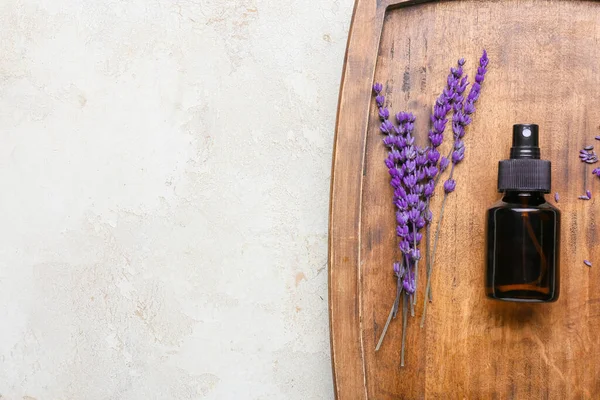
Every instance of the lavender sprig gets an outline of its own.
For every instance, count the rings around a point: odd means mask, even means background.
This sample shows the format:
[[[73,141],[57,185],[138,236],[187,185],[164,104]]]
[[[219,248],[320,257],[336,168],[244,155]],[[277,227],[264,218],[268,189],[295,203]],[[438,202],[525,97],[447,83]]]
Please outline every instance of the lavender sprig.
[[[484,50],[479,62],[479,65],[475,79],[467,98],[463,101],[455,103],[453,107],[454,111],[453,120],[454,146],[446,159],[451,159],[452,165],[450,172],[449,177],[444,184],[444,197],[442,201],[442,206],[434,238],[433,251],[431,255],[431,260],[428,266],[428,273],[421,325],[422,328],[425,322],[428,300],[430,298],[431,286],[431,276],[433,269],[438,240],[448,195],[454,191],[456,187],[456,182],[453,178],[454,168],[464,159],[465,153],[465,145],[462,139],[465,134],[465,129],[472,121],[471,115],[476,111],[475,104],[479,98],[489,62],[488,53]],[[460,99],[465,90],[468,84],[466,75],[460,82],[458,89]],[[445,165],[450,161],[444,161]]]
[[[403,293],[411,305],[411,314],[414,316],[413,297],[416,291],[416,278],[418,271],[418,262],[421,256],[418,247],[423,236],[418,232],[427,224],[426,218],[427,214],[425,199],[428,193],[432,193],[432,189],[422,184],[432,172],[427,168],[428,158],[426,151],[417,148],[413,135],[415,118],[413,114],[403,112],[396,114],[397,127],[390,120],[390,111],[384,107],[385,97],[381,95],[382,85],[376,84],[372,87],[376,95],[376,102],[379,108],[378,114],[381,121],[380,130],[385,136],[383,142],[389,150],[388,156],[385,162],[391,177],[390,183],[394,190],[394,202],[396,209],[396,219],[397,223],[396,232],[399,239],[399,247],[402,253],[402,263],[394,263],[394,270],[397,280],[397,294],[380,339],[375,350],[380,348],[391,319],[396,317],[398,311],[400,297]],[[407,334],[403,329],[403,337]]]
[[[432,126],[428,134],[429,141],[431,146],[427,149],[428,167],[428,180],[427,184],[428,192],[426,193],[427,203],[427,216],[431,215],[429,209],[430,197],[432,196],[441,173],[447,168],[449,161],[446,157],[442,157],[440,162],[440,154],[437,148],[443,143],[443,135],[448,121],[447,117],[449,113],[453,108],[453,105],[461,101],[464,90],[461,81],[465,60],[462,58],[457,61],[458,66],[450,69],[450,73],[447,78],[447,85],[436,101],[431,119]],[[431,257],[430,253],[431,233],[429,219],[426,228],[426,253],[427,281],[431,271],[430,264]],[[417,297],[415,294],[414,299],[414,304],[416,304]]]

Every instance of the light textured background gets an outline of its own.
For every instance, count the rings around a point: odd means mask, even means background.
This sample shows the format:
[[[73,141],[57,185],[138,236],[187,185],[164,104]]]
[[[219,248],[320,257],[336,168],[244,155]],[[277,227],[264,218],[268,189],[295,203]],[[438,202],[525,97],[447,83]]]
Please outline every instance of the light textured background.
[[[329,353],[326,263],[327,222],[331,155],[337,95],[353,0],[142,0],[120,1],[82,0],[1,0],[0,5],[0,365],[0,396],[2,400],[113,399],[329,399],[333,397]]]

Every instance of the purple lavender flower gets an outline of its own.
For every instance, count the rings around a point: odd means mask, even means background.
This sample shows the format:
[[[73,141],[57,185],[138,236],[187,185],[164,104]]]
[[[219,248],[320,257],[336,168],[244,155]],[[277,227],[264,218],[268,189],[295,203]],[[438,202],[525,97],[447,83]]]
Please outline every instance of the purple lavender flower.
[[[450,161],[447,157],[442,157],[440,163],[440,172],[444,172],[449,165]]]
[[[588,260],[585,260],[583,261],[586,266],[591,267],[592,267],[592,263]]]
[[[592,194],[590,190],[586,190],[586,196],[590,199],[592,198]]]
[[[600,177],[600,168],[595,168],[592,172],[592,174],[597,176]]]
[[[456,181],[453,179],[448,179],[444,184],[444,189],[446,193],[450,193],[454,191],[456,187]]]
[[[393,265],[393,270],[396,276],[398,277],[400,276],[401,268],[400,263],[396,262]]]
[[[379,111],[379,115],[382,120],[387,120],[389,117],[389,110],[386,108],[380,108]]]
[[[381,125],[380,129],[382,133],[388,134],[392,133],[394,128],[392,123],[386,120]]]
[[[402,262],[394,263],[393,270],[397,280],[397,295],[388,322],[397,312],[401,292],[405,292],[404,299],[410,301],[413,316],[412,306],[416,300],[415,291],[417,287],[418,266],[421,255],[418,247],[424,236],[420,231],[432,221],[433,215],[429,209],[429,200],[434,194],[439,175],[453,163],[449,179],[444,182],[444,190],[446,195],[455,190],[456,182],[452,177],[454,166],[464,159],[465,147],[462,137],[465,133],[465,127],[471,123],[475,107],[486,72],[488,60],[484,50],[475,80],[467,97],[465,93],[469,85],[468,77],[463,75],[464,59],[458,60],[457,66],[450,69],[446,86],[436,101],[431,118],[431,127],[428,133],[429,146],[422,148],[416,145],[413,134],[415,117],[412,113],[399,112],[390,121],[390,111],[385,107],[386,99],[382,93],[383,85],[379,83],[372,85],[378,110],[378,115],[381,120],[380,130],[386,137],[382,140],[389,151],[385,163],[390,173],[390,183],[394,190],[393,202],[396,208],[396,230],[399,248],[402,253]],[[450,110],[454,112],[452,123],[454,144],[450,153],[445,157],[441,157],[438,147],[442,144]],[[405,319],[407,306],[405,301],[403,315]],[[385,335],[387,324],[381,336]]]

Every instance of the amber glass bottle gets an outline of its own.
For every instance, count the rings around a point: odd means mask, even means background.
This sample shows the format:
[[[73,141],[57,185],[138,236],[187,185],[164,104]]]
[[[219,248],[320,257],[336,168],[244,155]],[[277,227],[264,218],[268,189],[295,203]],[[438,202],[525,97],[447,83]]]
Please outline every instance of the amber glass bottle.
[[[487,263],[485,287],[487,296],[494,299],[509,301],[530,302],[549,302],[556,301],[559,295],[559,253],[560,231],[560,211],[545,200],[544,194],[550,192],[551,174],[551,166],[549,161],[540,160],[538,125],[530,124],[526,125],[520,124],[513,127],[513,143],[510,160],[501,161],[499,167],[498,190],[503,193],[502,199],[487,211]]]

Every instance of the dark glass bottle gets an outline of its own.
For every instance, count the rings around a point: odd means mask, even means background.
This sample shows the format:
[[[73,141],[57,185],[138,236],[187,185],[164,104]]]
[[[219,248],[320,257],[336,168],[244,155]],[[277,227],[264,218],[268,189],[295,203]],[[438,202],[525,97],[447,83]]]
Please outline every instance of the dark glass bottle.
[[[487,211],[487,246],[486,293],[488,297],[499,300],[527,302],[548,302],[557,301],[559,294],[559,274],[560,211],[545,200],[544,193],[550,193],[551,173],[550,161],[540,160],[538,125],[515,125],[513,129],[513,146],[511,150],[511,160],[500,161],[498,189],[505,194],[502,199]]]

